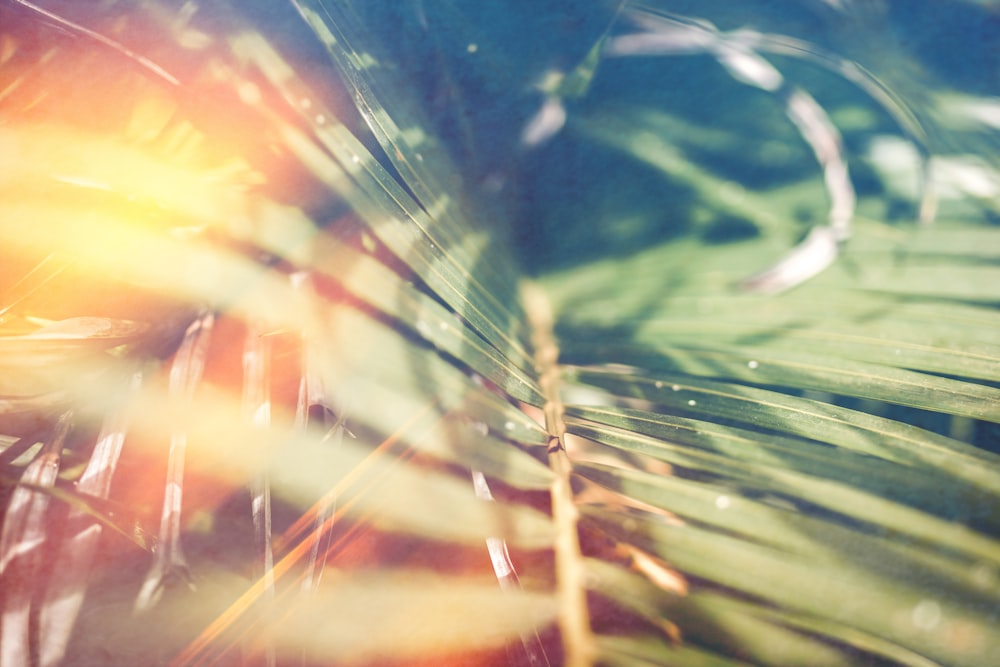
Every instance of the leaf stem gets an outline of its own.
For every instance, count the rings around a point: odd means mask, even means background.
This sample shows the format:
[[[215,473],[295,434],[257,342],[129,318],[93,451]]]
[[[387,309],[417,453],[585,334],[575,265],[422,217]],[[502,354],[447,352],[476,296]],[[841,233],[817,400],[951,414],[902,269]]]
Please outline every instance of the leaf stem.
[[[539,375],[539,384],[546,401],[544,406],[545,426],[549,434],[548,463],[556,475],[550,491],[554,523],[556,528],[555,551],[557,590],[559,605],[558,621],[565,655],[564,664],[568,667],[590,667],[594,662],[596,647],[590,624],[589,611],[586,598],[584,562],[580,548],[577,525],[579,517],[571,486],[572,465],[566,450],[558,361],[559,350],[553,335],[553,318],[549,301],[542,289],[533,283],[525,283],[522,289],[522,297],[532,334],[536,370]]]

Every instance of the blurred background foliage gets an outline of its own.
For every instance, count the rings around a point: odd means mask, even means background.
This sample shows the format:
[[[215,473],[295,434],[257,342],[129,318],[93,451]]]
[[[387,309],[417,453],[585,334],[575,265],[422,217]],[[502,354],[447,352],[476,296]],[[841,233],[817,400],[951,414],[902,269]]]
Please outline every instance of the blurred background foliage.
[[[842,0],[523,2],[294,0],[288,3],[42,2],[0,1],[0,430],[3,518],[0,534],[0,664],[675,665],[990,665],[1000,661],[1000,525],[1000,227],[998,6],[995,2]],[[836,207],[850,200],[849,233],[794,260],[802,273],[762,295],[748,279],[819,229],[841,230]],[[653,40],[657,48],[629,54],[630,38]]]

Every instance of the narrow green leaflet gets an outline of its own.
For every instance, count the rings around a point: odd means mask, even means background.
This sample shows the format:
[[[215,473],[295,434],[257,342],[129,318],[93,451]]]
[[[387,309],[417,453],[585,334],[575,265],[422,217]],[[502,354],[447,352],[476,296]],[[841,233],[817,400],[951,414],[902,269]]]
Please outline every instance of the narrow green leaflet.
[[[992,493],[1000,492],[1000,466],[995,455],[958,441],[906,424],[823,402],[753,387],[681,376],[662,375],[652,378],[610,369],[568,369],[567,376],[572,380],[600,387],[620,396],[644,399],[663,409],[700,418],[732,420],[745,426],[771,430],[783,435],[794,435],[906,464],[934,467]]]
[[[752,659],[758,665],[785,665],[800,662],[816,665],[851,665],[852,658],[819,637],[791,629],[779,612],[772,613],[770,618],[762,618],[761,607],[736,599],[701,591],[692,591],[684,595],[668,594],[645,577],[605,562],[591,559],[586,562],[591,589],[612,599],[624,608],[638,614],[653,627],[662,626],[666,619],[675,619],[682,642],[650,636],[643,642],[637,637],[598,636],[598,645],[610,653],[606,658],[611,664],[661,664],[666,655],[682,664],[745,664],[731,661],[737,656]],[[720,638],[720,629],[724,629],[726,639]],[[660,663],[643,661],[660,659]]]
[[[828,619],[844,627],[843,633],[831,632],[829,636],[846,642],[859,633],[869,634],[878,639],[905,646],[926,657],[945,664],[976,666],[991,663],[1000,653],[1000,647],[985,608],[960,599],[939,597],[935,593],[878,575],[851,561],[826,566],[822,577],[815,576],[816,568],[811,560],[689,525],[673,526],[656,517],[638,520],[631,531],[623,525],[617,512],[587,507],[584,512],[617,538],[640,544],[686,573],[753,597],[763,603],[808,616]],[[922,611],[932,605],[934,621],[931,627],[923,620]],[[969,639],[960,643],[952,640],[957,632]],[[734,567],[733,554],[738,554],[739,567]]]
[[[219,309],[227,309],[275,327],[308,327],[302,300],[296,297],[286,277],[274,271],[262,270],[257,263],[244,255],[202,240],[185,241],[162,230],[136,224],[121,212],[91,209],[82,213],[74,207],[26,199],[2,205],[4,224],[0,226],[0,237],[13,248],[20,248],[29,253],[43,242],[68,257],[72,255],[76,269],[98,271],[102,275],[146,288],[189,303],[209,304]],[[103,240],[99,243],[86,242],[95,237]]]
[[[449,423],[431,397],[421,400],[387,390],[378,394],[364,384],[354,383],[359,409],[363,398],[382,400],[382,420],[371,421],[371,408],[347,412],[347,423],[358,431],[355,438],[346,437],[334,446],[320,425],[296,432],[289,419],[275,420],[270,429],[257,428],[242,418],[239,400],[206,390],[200,394],[197,403],[189,409],[170,402],[163,388],[145,387],[129,407],[129,419],[136,437],[131,446],[157,452],[160,445],[155,436],[173,429],[184,431],[192,444],[186,464],[194,473],[218,480],[220,484],[240,485],[267,471],[275,497],[305,511],[322,498],[335,498],[355,516],[389,531],[478,546],[488,537],[501,537],[529,549],[546,548],[552,541],[551,518],[529,506],[485,502],[476,497],[470,480],[438,467],[414,464],[402,456],[409,447],[441,460],[482,467],[486,474],[505,477],[528,488],[545,488],[548,468],[520,450],[483,435],[482,430]],[[92,385],[71,388],[80,396],[92,391]],[[119,399],[102,396],[110,405]]]
[[[346,127],[334,121],[328,113],[322,122],[312,121],[308,131],[281,123],[279,129],[285,145],[319,181],[344,198],[391,251],[413,268],[416,274],[499,348],[527,359],[518,329],[522,320],[515,306],[513,278],[493,269],[484,269],[484,259],[491,256],[490,245],[496,241],[483,229],[463,233],[441,231],[439,215],[431,202],[417,202]],[[246,56],[252,58],[279,89],[291,86],[290,71],[264,41],[247,35],[235,44]],[[441,197],[447,197],[447,190],[440,189]]]
[[[339,251],[348,270],[330,271],[331,277],[342,282],[347,289],[381,312],[405,325],[414,327],[414,332],[498,386],[513,398],[539,406],[543,400],[537,389],[537,381],[524,370],[502,356],[496,348],[488,344],[451,312],[377,261],[365,255],[350,256],[349,252]]]
[[[475,382],[472,378],[426,347],[415,345],[394,330],[353,309],[335,309],[329,313],[324,335],[331,346],[320,360],[324,385],[331,388],[331,400],[351,422],[367,424],[387,436],[414,416],[427,410],[459,421],[451,425],[435,425],[437,438],[425,439],[429,451],[475,468],[492,459],[495,464],[484,470],[488,475],[506,468],[508,482],[516,486],[543,483],[549,479],[548,468],[524,451],[505,442],[511,440],[538,447],[548,440],[536,422],[501,397]]]
[[[472,280],[485,282],[486,296],[500,297],[497,302],[511,309],[513,326],[519,326],[521,314],[514,299],[516,278],[512,264],[501,260],[504,255],[495,251],[503,236],[496,224],[492,211],[480,203],[466,201],[463,193],[456,190],[456,170],[443,147],[425,130],[421,115],[400,91],[406,87],[369,49],[364,38],[365,30],[349,1],[326,2],[311,0],[296,0],[297,9],[323,43],[351,87],[356,105],[392,164],[427,215],[421,224],[432,243],[449,251],[455,261],[466,267],[478,267]],[[397,190],[393,183],[385,183],[391,193]]]
[[[875,498],[875,502],[864,504],[872,495],[854,492],[839,485],[816,479],[808,480],[814,493],[808,498],[784,475],[781,480],[763,479],[755,483],[752,477],[761,470],[750,470],[743,480],[723,468],[713,482],[695,482],[668,475],[664,476],[590,463],[578,467],[580,475],[605,487],[663,509],[689,521],[831,567],[846,560],[881,570],[879,563],[892,563],[898,576],[903,573],[951,595],[988,604],[989,597],[998,593],[996,586],[980,586],[969,573],[998,568],[997,541],[932,516]],[[806,511],[815,507],[830,511],[829,515],[812,516]],[[856,546],[862,534],[867,537],[863,553]],[[686,468],[703,475],[709,475],[708,468]]]
[[[441,649],[442,641],[455,653],[480,648],[500,648],[520,635],[554,619],[556,602],[552,594],[515,591],[497,595],[495,582],[442,576],[427,572],[400,571],[371,573],[330,572],[316,598],[295,605],[276,629],[279,643],[303,652],[318,662],[350,662],[375,659],[414,660]]]
[[[728,658],[687,645],[672,647],[647,636],[628,637],[624,636],[603,636],[598,638],[598,646],[602,662],[617,667],[661,667],[665,659],[669,658],[679,665],[690,667],[749,667],[752,663]]]
[[[699,196],[700,201],[721,213],[750,221],[759,228],[773,233],[787,227],[787,223],[773,200],[712,172],[698,163],[671,141],[670,135],[660,131],[656,125],[640,121],[630,113],[598,114],[577,122],[575,126],[589,138],[609,145],[663,173],[665,182],[682,183],[692,188]]]
[[[363,148],[357,140],[351,155],[365,154],[364,167],[346,167],[352,179],[346,182],[344,168],[300,133],[290,130],[284,138],[291,148],[322,182],[339,191],[365,221],[375,235],[451,307],[480,331],[488,341],[518,358],[524,366],[529,356],[520,342],[507,333],[507,329],[496,324],[513,322],[515,316],[486,289],[471,272],[475,262],[460,263],[451,255],[449,246],[440,246],[426,236],[427,216]],[[352,164],[352,157],[346,157],[346,165]],[[480,246],[485,248],[485,238]]]
[[[711,470],[717,465],[741,475],[744,467],[782,470],[816,478],[832,480],[945,517],[954,515],[957,503],[973,501],[974,491],[959,492],[963,480],[948,475],[946,471],[912,461],[902,465],[892,460],[878,459],[862,453],[771,433],[732,427],[701,419],[693,419],[654,412],[609,406],[568,406],[567,415],[574,419],[572,429],[585,437],[600,436],[601,431],[594,432],[594,423],[604,424],[638,436],[650,436],[656,440],[636,436],[634,441],[614,439],[629,451],[638,451],[657,458]],[[983,521],[995,525],[989,517],[979,517]],[[617,430],[607,434],[621,434]]]
[[[897,334],[890,326],[828,327],[824,324],[805,326],[787,325],[770,327],[720,319],[710,323],[702,319],[677,319],[668,323],[664,321],[647,322],[642,325],[641,340],[650,342],[649,347],[656,349],[654,340],[664,347],[667,339],[679,347],[703,346],[710,339],[718,340],[719,347],[736,347],[743,341],[751,342],[754,346],[740,346],[745,357],[767,355],[771,349],[794,352],[805,350],[811,355],[833,356],[878,364],[980,380],[993,380],[1000,376],[1000,347],[992,344],[968,343],[952,338],[953,325],[937,327],[945,330],[938,336],[931,331],[908,326]]]
[[[657,372],[742,381],[754,384],[818,390],[841,395],[865,398],[990,421],[1000,422],[1000,389],[891,367],[792,351],[752,348],[743,348],[718,345],[711,348],[695,347],[693,343],[642,347],[640,342],[635,349],[625,345],[623,350],[602,350],[603,355],[588,355],[580,361],[592,363],[601,358],[613,358],[617,362]],[[571,344],[565,355],[572,361],[575,357]]]
[[[854,648],[913,667],[933,667],[940,664],[893,642],[876,637],[862,630],[853,630],[835,622],[769,608],[724,593],[694,592],[690,596],[678,599],[665,607],[664,613],[690,620],[684,629],[689,643],[705,646],[703,650],[752,656],[754,664],[782,667],[788,664],[831,665],[857,665],[857,656],[849,649]],[[720,642],[718,637],[720,628],[724,628],[732,639]],[[837,637],[839,644],[833,644],[824,638]]]

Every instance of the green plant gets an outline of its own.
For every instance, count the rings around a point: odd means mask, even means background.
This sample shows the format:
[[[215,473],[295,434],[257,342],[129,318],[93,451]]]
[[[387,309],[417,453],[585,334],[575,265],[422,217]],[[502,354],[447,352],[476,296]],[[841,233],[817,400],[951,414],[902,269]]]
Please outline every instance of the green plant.
[[[18,0],[0,5],[0,232],[3,236],[0,366],[4,519],[0,534],[0,664],[153,664],[988,665],[999,660],[1000,546],[994,509],[1000,496],[998,255],[995,93],[962,80],[937,84],[919,56],[859,39],[855,20],[879,21],[878,8],[826,3],[626,3],[572,8],[580,20],[560,28],[561,12],[465,7],[461,3],[305,1],[233,11],[220,4],[122,2],[53,9]],[[785,271],[746,282],[812,229],[834,230]],[[657,49],[698,51],[675,69],[647,49],[628,59],[627,35],[666,38]],[[824,47],[780,36],[822,17]],[[964,15],[995,19],[996,7],[981,3]],[[666,9],[712,18],[712,25],[667,13]],[[698,88],[679,91],[677,80],[694,76]]]

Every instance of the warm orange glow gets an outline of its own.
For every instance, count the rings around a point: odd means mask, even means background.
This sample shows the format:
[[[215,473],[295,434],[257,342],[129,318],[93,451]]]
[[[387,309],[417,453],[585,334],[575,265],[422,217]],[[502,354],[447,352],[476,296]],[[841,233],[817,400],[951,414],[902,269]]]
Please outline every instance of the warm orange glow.
[[[55,27],[27,10],[5,8],[5,32],[0,32],[0,220],[0,332],[25,335],[52,322],[78,316],[101,317],[146,324],[169,333],[202,304],[232,299],[233,294],[211,292],[218,274],[231,281],[259,261],[231,244],[254,231],[254,215],[269,202],[295,206],[311,186],[281,146],[275,120],[293,116],[251,63],[235,64],[222,35],[210,36],[183,22],[167,23],[152,4],[107,13],[88,9],[77,33]]]
[[[303,562],[324,533],[343,520],[351,504],[344,504],[318,528],[315,524],[319,515],[365,472],[366,466],[362,465],[354,468],[345,478],[298,518],[275,542],[275,549],[279,554],[287,549],[287,553],[276,562],[273,572],[275,582],[282,580],[295,566]],[[172,661],[172,665],[192,665],[209,664],[210,660],[205,654],[214,643],[231,627],[235,626],[243,614],[252,608],[266,592],[266,581],[259,577],[248,590],[211,624]],[[370,453],[368,462],[386,454],[412,425],[425,417],[423,412],[414,415],[395,433],[386,439]],[[250,632],[251,626],[242,629],[243,636]],[[333,544],[330,551],[335,550],[339,545]],[[222,647],[215,647],[221,651],[227,650]]]
[[[321,310],[344,298],[336,281],[320,275],[307,307],[296,311],[289,258],[269,256],[258,235],[261,216],[289,212],[311,225],[310,209],[330,210],[330,193],[319,187],[284,146],[282,128],[305,119],[329,125],[338,121],[301,80],[311,66],[295,68],[295,84],[278,93],[265,74],[228,52],[226,44],[178,27],[160,27],[141,6],[96,30],[121,48],[42,27],[40,44],[14,30],[0,35],[0,248],[0,334],[21,344],[19,358],[0,356],[4,383],[29,395],[66,391],[71,396],[116,394],[115,373],[141,363],[145,381],[129,412],[129,428],[110,488],[110,503],[124,510],[115,519],[127,529],[131,521],[151,542],[161,516],[171,436],[183,431],[186,443],[181,524],[194,531],[199,521],[209,522],[226,499],[244,490],[292,431],[302,369],[304,311]],[[395,451],[405,432],[437,408],[426,404],[275,539],[278,611],[299,593],[312,550],[336,522],[339,534],[322,558],[332,570],[401,565],[491,576],[485,552],[456,546],[441,564],[420,541],[373,528],[371,502],[364,517],[351,499],[339,502],[334,517],[322,517],[347,488],[361,497],[372,489],[354,489],[375,464],[400,464],[413,454]],[[238,644],[255,651],[268,630],[250,612],[273,592],[259,578],[175,657],[172,664],[208,664]],[[188,325],[206,308],[223,310],[215,322],[203,377],[187,403],[171,393],[168,380],[180,338]],[[244,339],[260,328],[270,341],[272,361],[267,379],[272,424],[250,426],[240,404],[244,381]],[[67,319],[85,317],[104,322],[117,336],[93,333],[83,322],[67,327]],[[262,301],[275,322],[253,317]],[[323,82],[319,98],[330,100],[329,82]],[[0,416],[0,432],[13,428]],[[322,81],[320,72],[304,78]]]
[[[244,488],[266,457],[267,439],[232,442],[245,434],[220,426],[238,406],[243,384],[242,347],[247,331],[246,311],[275,309],[283,334],[267,328],[275,360],[268,381],[276,428],[291,427],[301,372],[300,321],[279,314],[289,300],[275,300],[272,292],[293,293],[286,268],[270,268],[256,238],[261,212],[290,211],[311,225],[304,209],[324,196],[283,146],[278,125],[296,121],[296,113],[248,58],[234,58],[225,35],[212,36],[157,16],[154,4],[139,3],[102,20],[102,9],[89,8],[83,33],[60,29],[22,9],[1,8],[0,35],[0,334],[8,344],[0,352],[0,371],[7,396],[93,395],[97,401],[118,391],[114,371],[132,364],[144,366],[144,383],[111,486],[110,500],[150,536],[154,535],[164,495],[167,450],[172,430],[183,420],[171,420],[167,380],[180,335],[201,308],[217,307],[228,312],[217,319],[204,375],[186,419],[199,422],[192,430],[184,479],[182,523],[213,512],[227,497]],[[17,420],[0,414],[0,433],[16,437],[39,427],[47,417],[44,413]],[[311,532],[278,563],[280,573],[299,562],[317,536]],[[202,635],[211,642],[249,603],[238,604]],[[306,103],[334,123],[332,114],[300,83],[299,105]],[[106,322],[117,337],[66,320],[84,317]],[[233,466],[219,460],[243,445],[246,455]],[[205,406],[222,409],[221,414],[204,415]],[[230,439],[221,448],[211,438]],[[331,83],[321,93],[329,100]]]

